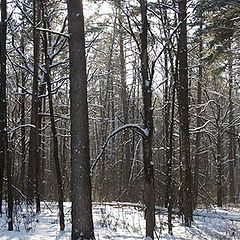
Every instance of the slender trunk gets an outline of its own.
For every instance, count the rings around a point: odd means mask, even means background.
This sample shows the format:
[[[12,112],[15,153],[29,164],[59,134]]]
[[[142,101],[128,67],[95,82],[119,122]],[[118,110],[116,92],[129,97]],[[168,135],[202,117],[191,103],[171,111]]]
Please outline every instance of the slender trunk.
[[[57,132],[55,124],[55,119],[54,114],[53,103],[51,87],[51,82],[50,78],[51,74],[50,69],[51,59],[49,58],[48,51],[48,41],[47,34],[48,33],[44,32],[44,47],[45,61],[45,65],[46,69],[45,78],[47,85],[48,94],[49,106],[50,115],[51,129],[53,137],[53,157],[55,165],[56,171],[58,190],[58,205],[59,209],[60,227],[60,231],[64,231],[65,226],[64,219],[64,206],[63,208],[64,196],[63,192],[62,175],[61,170],[60,161],[58,153],[58,143]]]
[[[6,47],[7,21],[6,23],[7,15],[7,5],[6,0],[1,0],[1,12],[0,33],[0,69],[1,67],[0,76],[0,215],[2,214],[2,210],[3,190],[3,180],[5,164],[7,160],[7,144],[6,146],[7,140],[7,111],[6,90]]]
[[[25,192],[25,180],[26,162],[26,132],[25,127],[22,127],[21,130],[21,166],[20,177],[21,191],[24,192]],[[25,86],[25,81],[26,77],[23,71],[21,73],[21,83],[22,87],[20,99],[20,119],[21,125],[25,125],[25,103],[26,95],[24,90]],[[21,38],[21,51],[24,55],[25,50],[24,43],[24,39],[22,35]]]
[[[88,109],[87,96],[87,81],[86,68],[85,45],[84,21],[82,0],[68,0],[68,9],[69,31],[70,37],[69,41],[70,67],[70,94],[71,104],[70,102],[71,109],[70,113],[71,117],[71,181],[72,215],[72,240],[78,239],[82,240],[91,239],[95,239],[94,234],[92,211],[91,184],[90,173],[89,133]]]
[[[171,72],[173,76],[172,92],[171,107],[170,105],[171,111],[171,116],[170,113],[170,108],[169,111],[169,119],[170,123],[168,127],[169,127],[169,135],[168,150],[169,148],[167,155],[166,154],[167,160],[167,168],[166,172],[167,192],[168,192],[167,196],[168,220],[168,230],[169,234],[173,235],[172,228],[172,213],[173,205],[174,187],[172,174],[173,160],[173,135],[174,131],[175,103],[175,97],[176,85],[178,74],[177,75],[178,63],[178,59],[176,59],[175,70],[174,67],[173,60],[171,55],[170,53],[170,49],[168,48],[169,52],[171,67]]]
[[[229,40],[228,53],[228,62],[229,82],[229,154],[228,158],[229,166],[229,202],[234,203],[236,199],[235,192],[235,180],[234,167],[236,159],[234,148],[235,142],[234,138],[235,134],[235,128],[233,125],[234,118],[233,105],[233,73],[232,64],[233,58],[232,60],[231,40]]]
[[[217,168],[217,205],[218,207],[222,207],[223,201],[222,197],[223,193],[222,177],[223,173],[222,158],[222,142],[221,138],[220,129],[217,134],[217,143],[216,150]]]
[[[40,12],[38,4],[36,0],[33,3],[33,10],[34,14],[33,19],[34,19],[33,26],[34,27],[33,31],[34,51],[34,74],[33,78],[32,97],[31,123],[36,127],[31,127],[30,131],[29,152],[28,175],[28,199],[30,204],[35,198],[36,202],[36,212],[40,212],[40,206],[39,191],[38,187],[39,183],[38,181],[39,175],[39,136],[38,106],[39,108],[38,99],[38,76],[39,72],[38,67],[39,67],[40,39],[40,35],[36,28],[40,18]]]
[[[198,193],[199,185],[198,183],[199,179],[199,169],[202,158],[201,153],[201,135],[203,135],[199,132],[197,132],[196,137],[195,143],[196,145],[194,173],[193,190],[194,188],[194,196],[193,205],[195,209],[197,206]],[[203,43],[202,38],[200,38],[199,49],[199,57],[200,61],[199,68],[199,73],[197,87],[197,105],[198,103],[197,110],[197,128],[201,127],[202,121],[200,114],[201,112],[201,108],[200,106],[202,102],[202,86],[203,70],[202,61],[203,53],[202,55],[203,47]],[[200,26],[200,33],[202,30],[202,23]]]
[[[121,23],[122,25],[122,20],[121,9],[119,9],[119,27],[120,25],[119,34],[119,39],[120,53],[119,51],[120,57],[120,67],[121,87],[122,108],[124,124],[128,124],[129,123],[128,110],[129,109],[128,102],[128,95],[126,79],[126,65],[124,51],[124,50],[123,29]],[[123,180],[123,189],[127,187],[129,183],[130,178],[131,166],[131,160],[130,156],[131,152],[129,138],[130,140],[129,132],[127,129],[125,132],[124,130],[123,141],[124,146],[123,151]],[[126,199],[127,201],[130,199]],[[120,3],[121,5],[121,0]]]
[[[152,155],[152,149],[153,127],[153,121],[152,98],[152,91],[151,89],[152,85],[152,81],[149,77],[148,70],[149,72],[149,63],[147,47],[148,43],[147,35],[148,35],[147,9],[147,0],[140,0],[141,8],[142,32],[140,37],[141,45],[141,74],[142,86],[143,108],[143,122],[145,130],[147,133],[143,140],[143,151],[144,173],[144,200],[145,204],[146,232],[146,236],[154,238],[155,216],[155,206],[154,173],[154,169]]]

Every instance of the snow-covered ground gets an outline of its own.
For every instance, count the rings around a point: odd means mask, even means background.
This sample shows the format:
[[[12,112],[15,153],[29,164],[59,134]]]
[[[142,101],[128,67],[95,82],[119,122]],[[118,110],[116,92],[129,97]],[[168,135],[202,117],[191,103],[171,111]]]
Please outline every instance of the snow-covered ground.
[[[187,228],[182,225],[181,220],[178,215],[174,215],[173,226],[173,237],[167,233],[167,219],[166,210],[160,208],[156,216],[156,239],[187,239],[185,240],[197,239],[201,240],[208,239],[240,239],[240,208],[235,208],[219,208],[199,209],[194,212],[194,222],[191,228]],[[27,210],[25,206],[15,208],[15,216],[14,231],[10,232],[7,231],[7,219],[5,214],[0,219],[0,240],[14,239],[17,240],[49,240],[54,239],[59,240],[70,239],[71,233],[71,214],[70,203],[65,203],[65,213],[66,229],[63,233],[59,231],[57,212],[57,204],[46,202],[42,204],[42,209],[41,213],[36,215],[31,209]],[[105,240],[109,239],[114,240],[127,239],[129,240],[144,239],[144,229],[145,223],[144,219],[143,208],[138,204],[133,205],[124,203],[110,203],[108,204],[94,204],[93,213],[94,217],[95,235],[97,240]]]

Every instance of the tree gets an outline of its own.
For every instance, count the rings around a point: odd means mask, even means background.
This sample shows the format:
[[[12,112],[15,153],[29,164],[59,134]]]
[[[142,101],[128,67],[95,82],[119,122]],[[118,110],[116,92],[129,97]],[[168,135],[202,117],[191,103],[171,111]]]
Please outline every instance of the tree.
[[[39,135],[39,106],[40,108],[39,99],[39,85],[38,83],[39,79],[39,75],[40,41],[40,32],[36,29],[40,20],[40,8],[38,0],[34,0],[33,3],[33,42],[34,48],[33,46],[34,67],[32,89],[32,98],[31,121],[32,126],[30,130],[29,154],[28,173],[28,197],[29,203],[32,203],[35,198],[36,202],[36,212],[40,212],[39,182],[39,166],[40,162]]]
[[[1,33],[0,42],[0,62],[1,66],[0,85],[0,139],[0,195],[0,215],[2,212],[2,193],[3,183],[4,165],[6,164],[7,175],[7,179],[8,183],[7,182],[8,204],[8,230],[11,231],[13,230],[13,206],[12,183],[12,176],[11,169],[12,167],[11,162],[12,164],[11,158],[9,154],[8,144],[7,125],[7,97],[6,93],[7,89],[7,80],[6,76],[7,64],[6,58],[7,54],[6,48],[7,30],[7,4],[6,0],[1,0],[1,12],[0,35]]]
[[[7,140],[7,114],[6,87],[6,30],[7,26],[6,19],[7,19],[6,0],[2,0],[1,3],[1,12],[0,33],[0,68],[1,66],[0,72],[0,106],[0,214],[2,214],[2,209],[3,187],[3,182],[4,170],[7,157],[7,144],[6,146]]]
[[[142,32],[140,37],[141,49],[141,56],[140,54],[141,62],[141,73],[142,87],[143,109],[143,120],[144,128],[148,134],[144,136],[143,143],[143,151],[144,173],[144,201],[146,209],[145,208],[146,228],[146,236],[149,237],[154,238],[155,216],[155,203],[154,180],[154,169],[152,155],[152,149],[153,127],[153,120],[152,97],[152,80],[149,74],[149,63],[147,45],[148,47],[148,32],[147,9],[147,0],[140,0]]]
[[[91,187],[90,170],[89,135],[87,93],[87,80],[86,69],[85,46],[84,21],[82,0],[68,0],[68,7],[69,35],[70,36],[69,43],[70,67],[70,104],[71,108],[70,112],[71,118],[71,190],[72,212],[72,239],[95,239],[94,235],[92,213]]]
[[[46,71],[45,76],[45,80],[47,84],[48,95],[49,105],[50,118],[52,135],[53,135],[53,157],[55,165],[58,189],[58,205],[59,209],[60,229],[62,231],[64,231],[65,226],[64,217],[64,209],[63,205],[64,197],[63,189],[62,174],[60,163],[59,154],[59,146],[55,121],[53,102],[52,92],[51,81],[51,71],[50,66],[52,63],[51,59],[48,53],[49,50],[48,43],[49,42],[48,33],[44,32],[43,34],[44,38],[43,42],[44,48],[45,65]],[[46,17],[43,17],[44,27],[46,28],[48,24]],[[44,13],[46,9],[43,5],[42,9]]]
[[[178,0],[179,10],[179,21],[181,22],[180,33],[178,42],[179,76],[178,92],[179,114],[179,118],[181,142],[181,153],[182,161],[185,166],[183,187],[184,191],[184,207],[183,205],[184,218],[186,226],[191,226],[192,212],[192,178],[190,156],[190,147],[189,124],[189,93],[188,70],[187,47],[187,25],[186,0]]]

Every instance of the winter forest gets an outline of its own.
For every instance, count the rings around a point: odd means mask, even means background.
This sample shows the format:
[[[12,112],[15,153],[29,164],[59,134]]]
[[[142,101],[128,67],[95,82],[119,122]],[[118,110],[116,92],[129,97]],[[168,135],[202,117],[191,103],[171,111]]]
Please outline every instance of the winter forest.
[[[236,0],[82,0],[1,0],[0,43],[0,239],[70,239],[75,240],[122,239],[240,239],[240,33],[240,1]]]

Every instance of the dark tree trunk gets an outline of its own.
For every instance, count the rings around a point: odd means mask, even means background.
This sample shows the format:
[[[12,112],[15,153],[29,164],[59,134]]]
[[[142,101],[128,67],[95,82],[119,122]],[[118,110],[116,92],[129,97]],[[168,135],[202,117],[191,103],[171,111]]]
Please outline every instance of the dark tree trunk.
[[[235,138],[234,140],[235,132],[235,128],[233,125],[234,118],[233,101],[233,61],[232,57],[231,40],[229,40],[228,48],[228,62],[229,82],[229,154],[228,158],[229,166],[229,202],[234,203],[236,199],[235,192],[235,175],[234,168],[236,160],[236,157],[234,149],[235,149]]]
[[[0,66],[1,70],[0,74],[0,214],[2,214],[2,210],[3,190],[3,180],[5,164],[7,160],[7,144],[6,146],[7,140],[7,111],[6,90],[6,35],[7,25],[6,21],[7,17],[7,9],[6,0],[1,0],[1,12],[0,33]]]
[[[34,74],[33,78],[32,97],[31,123],[36,127],[31,127],[30,131],[29,152],[28,175],[28,197],[29,203],[33,203],[33,200],[36,200],[36,212],[40,211],[39,185],[39,161],[40,157],[39,146],[39,123],[38,114],[39,110],[38,109],[39,105],[38,100],[39,102],[38,95],[38,79],[39,71],[38,69],[39,65],[40,43],[40,33],[36,28],[40,18],[40,10],[38,5],[38,1],[34,0],[33,3],[33,10],[34,14],[33,19],[34,19],[33,23],[34,27],[33,32],[34,56]]]
[[[59,149],[58,143],[57,132],[55,124],[55,119],[54,114],[53,103],[51,87],[51,82],[50,77],[51,79],[51,73],[50,69],[51,61],[48,54],[48,39],[47,34],[48,33],[44,32],[44,47],[45,63],[46,71],[45,76],[45,80],[47,84],[48,95],[49,105],[50,118],[52,135],[53,137],[53,157],[55,165],[58,189],[58,205],[59,209],[60,227],[60,231],[64,231],[65,226],[64,219],[64,209],[63,205],[64,199],[63,188],[62,175],[61,170],[60,161],[58,153]],[[46,21],[44,18],[45,27],[46,29],[46,25],[45,21]]]
[[[72,240],[78,239],[82,240],[89,239],[95,239],[94,234],[92,214],[91,186],[90,171],[89,133],[88,109],[87,98],[87,83],[86,68],[85,45],[84,21],[82,0],[68,0],[68,14],[70,39],[69,43],[70,53],[70,89],[71,109],[70,113],[71,117],[71,183],[72,217]]]
[[[196,140],[195,142],[196,146],[194,172],[194,179],[193,183],[194,195],[193,207],[196,208],[197,206],[198,192],[199,186],[198,181],[199,183],[199,170],[200,164],[202,160],[201,151],[201,132],[197,132],[196,136]],[[200,37],[199,48],[199,57],[200,61],[199,68],[199,72],[197,88],[197,104],[198,104],[196,112],[197,112],[197,128],[201,127],[202,121],[200,114],[201,112],[201,108],[200,106],[202,102],[202,87],[203,69],[202,62],[203,52],[202,54],[203,48],[203,42],[202,37]],[[202,30],[202,23],[200,26],[200,33]]]
[[[220,130],[218,130],[217,136],[216,151],[217,169],[217,205],[218,207],[222,207],[223,203],[223,186],[222,182],[223,174],[222,154],[222,136],[220,132]]]
[[[21,163],[20,178],[21,190],[24,194],[25,190],[25,180],[26,162],[26,132],[25,127],[22,127],[21,130]],[[25,87],[25,83],[26,77],[23,71],[21,73],[21,83],[22,87],[20,99],[20,121],[21,125],[25,125],[25,104],[26,94],[24,89]],[[22,35],[21,38],[21,51],[24,55],[25,50],[24,43],[24,39]]]
[[[152,149],[153,127],[153,120],[152,97],[152,92],[151,88],[152,86],[152,81],[150,78],[148,73],[149,69],[149,63],[147,47],[148,42],[147,39],[148,32],[147,11],[147,0],[140,0],[141,7],[142,31],[140,38],[141,44],[141,74],[142,86],[143,108],[143,120],[144,126],[146,133],[143,140],[143,151],[144,173],[144,201],[145,205],[146,231],[146,236],[154,238],[155,216],[155,207],[154,172],[154,166],[152,156]]]
[[[192,178],[190,156],[190,149],[189,126],[189,100],[188,77],[188,73],[187,50],[187,27],[186,0],[178,0],[179,8],[179,20],[181,23],[179,39],[178,46],[179,47],[178,51],[179,57],[178,55],[179,61],[179,74],[178,95],[179,111],[180,123],[179,121],[180,127],[180,134],[182,139],[181,146],[182,157],[182,161],[184,165],[184,180],[183,184],[184,194],[184,204],[183,209],[185,224],[187,226],[191,226],[192,212]]]
[[[7,184],[7,191],[8,199],[7,197],[8,205],[8,230],[11,231],[13,230],[13,201],[12,188],[12,184],[11,167],[12,169],[11,160],[9,154],[8,144],[7,127],[7,98],[6,94],[7,90],[6,77],[6,53],[7,55],[6,48],[7,24],[7,4],[6,0],[1,0],[1,11],[0,34],[0,66],[1,70],[0,83],[0,214],[2,214],[2,199],[3,195],[2,193],[3,187],[3,183],[4,167],[6,163],[7,179],[8,183]]]

